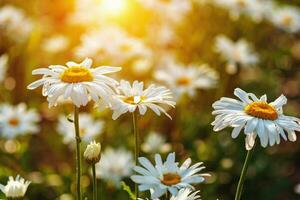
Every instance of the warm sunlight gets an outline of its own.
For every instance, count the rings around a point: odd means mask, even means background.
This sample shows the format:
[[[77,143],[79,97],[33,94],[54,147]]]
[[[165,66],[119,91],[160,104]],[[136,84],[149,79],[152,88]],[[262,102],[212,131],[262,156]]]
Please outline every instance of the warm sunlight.
[[[127,0],[102,0],[100,5],[103,13],[109,16],[117,16],[121,14],[126,8],[128,4]]]

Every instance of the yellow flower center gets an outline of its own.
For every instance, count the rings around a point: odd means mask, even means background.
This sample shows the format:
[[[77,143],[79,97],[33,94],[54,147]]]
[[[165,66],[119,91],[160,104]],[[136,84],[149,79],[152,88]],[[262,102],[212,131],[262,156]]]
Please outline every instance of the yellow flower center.
[[[9,125],[13,126],[17,126],[21,123],[20,122],[18,118],[11,118],[11,120],[10,118],[8,122],[9,124]]]
[[[293,20],[293,18],[291,16],[287,15],[285,16],[284,16],[282,21],[283,25],[290,26],[292,24]]]
[[[129,104],[137,104],[145,100],[147,98],[144,96],[129,96],[131,97],[126,97],[122,100],[125,102]]]
[[[254,102],[248,105],[244,108],[245,112],[249,115],[263,119],[270,120],[275,120],[278,118],[278,114],[275,108],[267,103],[265,102]]]
[[[73,83],[88,82],[93,80],[93,75],[89,70],[89,69],[83,67],[77,66],[73,66],[75,67],[70,67],[63,72],[60,77],[63,82],[69,83]]]
[[[186,85],[190,84],[191,80],[189,77],[181,77],[176,80],[177,85]]]
[[[168,173],[163,175],[163,180],[160,181],[165,185],[169,186],[176,185],[178,183],[180,183],[181,179],[181,178],[178,174],[174,173]]]

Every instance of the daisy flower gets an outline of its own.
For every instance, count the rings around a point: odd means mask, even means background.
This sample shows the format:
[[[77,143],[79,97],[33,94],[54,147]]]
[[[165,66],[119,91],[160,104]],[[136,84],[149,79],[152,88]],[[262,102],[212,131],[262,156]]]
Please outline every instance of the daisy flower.
[[[135,166],[134,169],[139,175],[134,175],[130,178],[135,182],[139,184],[139,190],[141,191],[152,190],[151,197],[153,199],[159,198],[163,195],[168,191],[174,196],[176,196],[179,190],[183,188],[189,188],[193,189],[192,184],[200,183],[204,181],[204,177],[209,176],[209,174],[203,174],[197,173],[206,168],[202,164],[202,162],[197,163],[191,166],[191,159],[189,158],[179,167],[177,162],[175,160],[175,153],[170,153],[167,158],[167,160],[163,163],[161,156],[158,154],[155,155],[155,165],[151,164],[149,160],[143,157],[139,157],[139,161],[142,167],[138,166]]]
[[[252,50],[250,45],[246,40],[242,39],[241,39],[236,42],[234,42],[225,36],[221,35],[216,38],[216,40],[215,49],[217,53],[220,53],[223,58],[228,62],[226,69],[227,73],[232,74],[236,73],[238,64],[242,66],[242,67],[246,67],[254,65],[259,61],[258,57]]]
[[[190,188],[185,188],[181,189],[178,193],[177,196],[172,196],[170,200],[200,200],[200,195],[198,195],[200,191],[193,192]]]
[[[35,110],[31,109],[28,110],[26,104],[22,103],[15,106],[5,104],[1,106],[0,117],[0,124],[1,136],[7,139],[12,139],[20,135],[23,135],[29,133],[36,133],[40,130],[37,124],[40,120],[40,117]]]
[[[100,120],[95,120],[91,115],[84,113],[80,114],[79,113],[79,118],[80,136],[82,140],[83,141],[87,143],[96,138],[96,136],[100,135],[102,133],[104,125],[104,122]],[[67,117],[63,115],[60,115],[57,127],[57,131],[63,136],[63,143],[67,144],[74,145],[75,138],[74,137],[74,125],[72,122],[68,121]]]
[[[170,151],[171,149],[171,145],[168,143],[166,143],[166,138],[162,135],[158,133],[154,132],[150,132],[152,133],[149,133],[141,147],[144,152],[149,153],[165,153]]]
[[[280,8],[274,9],[271,16],[270,17],[270,21],[276,26],[288,32],[294,33],[299,31],[300,29],[300,10],[293,7],[283,7],[285,8]]]
[[[115,120],[121,115],[130,112],[132,113],[138,109],[140,114],[144,115],[149,107],[153,111],[159,116],[163,113],[170,118],[171,117],[162,106],[163,105],[174,107],[176,103],[172,100],[172,96],[170,91],[164,87],[158,87],[153,84],[144,90],[144,82],[133,81],[132,87],[128,81],[121,80],[120,84],[118,88],[119,92],[112,97],[111,104],[111,109],[113,110],[113,114],[112,118]]]
[[[268,13],[272,7],[273,4],[272,1],[264,0],[215,0],[215,4],[225,9],[227,9],[232,20],[238,20],[242,14],[249,16],[256,22],[260,22]]]
[[[49,53],[53,53],[53,54],[61,52],[67,49],[69,45],[70,42],[67,37],[66,37],[62,35],[55,35],[48,38],[43,42],[42,47],[43,50]]]
[[[101,162],[97,163],[96,166],[96,173],[97,177],[105,180],[111,183],[116,187],[120,188],[120,181],[124,178],[130,176],[132,173],[132,168],[134,164],[132,153],[128,151],[123,149],[116,149],[108,148],[102,153],[101,158]]]
[[[8,55],[6,54],[4,54],[0,56],[0,82],[2,82],[5,78],[6,71],[8,66]]]
[[[216,71],[212,69],[207,65],[199,65],[201,66],[190,65],[186,67],[180,64],[174,63],[172,64],[170,63],[165,67],[157,70],[154,75],[155,79],[164,83],[171,89],[174,94],[176,98],[180,98],[184,93],[191,97],[196,95],[196,89],[207,89],[215,87],[218,80],[218,75]]]
[[[6,185],[4,185],[0,184],[0,189],[5,195],[8,199],[14,199],[16,200],[21,199],[24,197],[28,187],[30,185],[30,181],[26,181],[18,175],[15,179],[11,176],[10,176],[8,181]]]
[[[125,31],[118,27],[113,26],[109,26],[98,30],[94,30],[82,36],[81,41],[82,41],[80,46],[75,49],[75,55],[80,58],[86,57],[90,57],[99,61],[108,61],[115,64],[122,64],[132,60],[151,57],[152,54],[149,48],[139,39],[128,35]]]
[[[265,147],[269,145],[272,146],[276,143],[279,144],[281,136],[284,140],[296,141],[296,136],[295,131],[300,131],[300,121],[298,118],[284,115],[282,108],[287,102],[287,99],[283,94],[274,101],[270,103],[267,102],[267,97],[265,94],[259,98],[252,93],[248,93],[238,88],[234,90],[234,95],[240,99],[238,100],[224,97],[213,104],[214,111],[212,115],[216,115],[215,121],[211,124],[214,126],[214,131],[219,131],[229,126],[234,128],[232,132],[232,138],[236,138],[244,127],[246,138],[246,149],[249,150],[253,147],[257,134],[260,140],[261,146]],[[288,138],[286,135],[287,132]]]
[[[113,94],[113,89],[119,83],[111,78],[104,75],[122,70],[118,67],[103,66],[101,67],[91,68],[92,64],[92,59],[86,58],[82,63],[68,62],[65,64],[68,66],[56,65],[51,65],[47,68],[43,68],[37,69],[32,72],[33,75],[43,75],[42,79],[36,81],[31,84],[26,88],[31,89],[35,89],[40,86],[43,86],[43,95],[46,96],[50,107],[56,106],[58,101],[59,97],[63,97],[63,99],[71,99],[74,104],[78,107],[87,105],[91,97],[92,101],[98,102],[100,98],[106,102],[108,102],[111,94]]]
[[[32,29],[32,22],[25,16],[24,12],[20,9],[10,5],[7,5],[0,8],[0,27],[1,33],[6,35],[8,37],[16,42],[21,42],[28,37]],[[22,26],[19,25],[22,24]]]

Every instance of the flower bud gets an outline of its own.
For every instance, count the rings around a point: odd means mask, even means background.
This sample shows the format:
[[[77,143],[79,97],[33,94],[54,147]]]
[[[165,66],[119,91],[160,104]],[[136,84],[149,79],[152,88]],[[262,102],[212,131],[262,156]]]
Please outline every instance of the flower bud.
[[[94,164],[100,161],[101,153],[101,147],[100,143],[96,143],[95,141],[92,141],[87,147],[84,153],[84,157],[87,162],[91,164]]]

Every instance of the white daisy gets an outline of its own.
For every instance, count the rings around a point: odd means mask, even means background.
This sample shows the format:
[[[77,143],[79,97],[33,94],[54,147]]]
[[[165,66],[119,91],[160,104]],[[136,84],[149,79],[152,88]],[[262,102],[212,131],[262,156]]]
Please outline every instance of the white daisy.
[[[140,39],[130,36],[124,31],[121,28],[113,26],[109,26],[99,29],[101,30],[94,30],[82,36],[82,42],[80,46],[74,51],[76,55],[81,58],[86,57],[90,57],[97,60],[102,62],[107,61],[114,64],[122,64],[132,60],[151,57],[152,54],[150,50]]]
[[[93,101],[98,102],[100,97],[106,102],[108,102],[111,94],[114,92],[113,89],[118,83],[113,79],[104,75],[122,70],[118,67],[103,66],[101,67],[91,68],[92,64],[92,59],[86,58],[83,62],[79,64],[74,62],[67,62],[66,65],[68,66],[56,65],[50,65],[49,68],[43,68],[37,69],[32,72],[33,75],[43,75],[43,78],[39,80],[34,82],[27,87],[29,89],[34,89],[42,85],[43,85],[43,95],[46,96],[50,106],[56,106],[59,97],[63,97],[65,99],[71,99],[74,104],[78,107],[87,105],[91,97]]]
[[[100,120],[96,120],[90,115],[85,113],[81,113],[80,115],[79,113],[79,118],[80,136],[82,140],[83,141],[87,143],[94,139],[103,132],[104,122]],[[67,116],[62,115],[59,117],[59,121],[57,126],[57,130],[63,137],[63,143],[68,144],[70,144],[72,148],[73,147],[75,138],[74,137],[74,125],[72,122],[68,121]]]
[[[58,53],[63,51],[67,49],[69,45],[69,41],[68,38],[62,35],[55,35],[48,38],[43,42],[42,47],[43,50],[49,53]]]
[[[300,29],[300,10],[294,7],[282,7],[284,8],[280,8],[274,9],[272,14],[270,17],[270,21],[276,26],[282,29],[292,33],[298,32]]]
[[[7,67],[8,67],[8,55],[6,54],[4,54],[0,56],[0,82],[1,82],[5,79]]]
[[[152,132],[147,135],[147,136],[144,143],[141,145],[141,149],[145,152],[148,153],[165,153],[170,151],[171,149],[171,145],[168,143],[166,143],[166,138],[162,135],[161,134],[154,132]]]
[[[178,193],[177,196],[172,196],[170,200],[200,200],[200,195],[198,195],[200,191],[193,192],[190,188],[185,188],[181,189]]]
[[[5,104],[1,106],[0,119],[0,123],[1,137],[7,138],[8,139],[12,139],[20,135],[22,135],[30,133],[36,133],[40,130],[37,124],[40,120],[40,116],[38,114],[35,110],[31,109],[28,110],[26,104],[22,103],[15,106]]]
[[[24,197],[28,187],[30,185],[30,181],[26,181],[18,175],[15,179],[11,176],[10,176],[8,181],[6,185],[4,185],[0,184],[0,189],[5,195],[8,199],[21,199]]]
[[[216,52],[220,53],[222,57],[226,60],[228,64],[227,63],[226,69],[227,73],[232,74],[236,73],[238,64],[242,66],[243,67],[252,66],[256,64],[259,60],[257,55],[252,50],[250,45],[246,40],[242,39],[241,39],[236,42],[234,42],[225,36],[221,35],[216,38],[216,42],[215,46],[216,48]]]
[[[300,121],[298,118],[284,115],[281,107],[287,103],[286,96],[282,95],[274,101],[270,103],[267,103],[267,96],[264,95],[258,99],[253,93],[248,93],[238,88],[234,90],[234,95],[240,99],[238,100],[224,97],[213,104],[214,111],[212,115],[216,115],[215,121],[211,124],[214,126],[214,131],[219,131],[229,126],[234,128],[232,132],[232,138],[236,138],[244,127],[246,138],[246,147],[248,150],[252,148],[254,144],[257,134],[260,140],[261,146],[265,147],[269,144],[272,147],[275,143],[280,144],[280,136],[285,140],[296,141],[296,136],[295,131],[300,131]],[[288,137],[285,136],[287,132]]]
[[[28,36],[32,29],[32,22],[25,16],[24,12],[20,9],[10,5],[7,5],[0,8],[0,34],[4,34],[11,39],[17,42],[21,42],[28,37]],[[22,26],[19,25],[22,24]]]
[[[259,22],[263,20],[266,15],[268,14],[271,9],[273,4],[272,1],[266,0],[219,0],[215,0],[215,4],[219,6],[228,10],[231,18],[233,20],[238,20],[242,14],[244,14],[251,17],[255,22]]]
[[[162,86],[158,87],[153,84],[144,90],[144,82],[133,81],[132,87],[128,81],[121,80],[120,84],[118,88],[119,90],[118,94],[113,96],[111,102],[111,109],[113,110],[113,114],[112,118],[115,120],[121,115],[130,112],[132,113],[138,109],[140,114],[144,115],[149,107],[152,110],[158,115],[160,116],[161,113],[163,113],[170,118],[171,117],[162,106],[165,105],[169,106],[174,107],[176,103],[172,100],[171,91]]]
[[[174,62],[168,64],[162,68],[157,70],[154,75],[157,80],[163,82],[171,89],[174,94],[176,98],[180,98],[183,94],[187,94],[189,96],[195,96],[197,89],[207,89],[215,87],[218,80],[218,75],[216,71],[212,69],[207,65],[202,65],[198,66],[194,65],[185,66]]]
[[[193,189],[192,184],[200,183],[204,181],[204,177],[210,174],[198,174],[201,170],[205,169],[202,162],[197,163],[191,166],[191,159],[189,158],[179,167],[177,162],[175,162],[175,153],[170,153],[167,158],[167,160],[163,163],[160,155],[158,154],[155,155],[155,165],[151,164],[149,160],[143,157],[139,157],[139,161],[142,167],[135,165],[134,170],[141,175],[134,175],[130,178],[135,182],[139,184],[139,191],[153,190],[153,193],[150,194],[152,199],[158,198],[165,194],[168,190],[173,196],[177,196],[179,190],[183,188],[189,188]]]
[[[101,158],[101,162],[97,163],[96,166],[96,174],[98,178],[103,179],[115,185],[115,187],[120,187],[120,181],[124,178],[130,176],[132,173],[132,168],[134,164],[132,153],[128,151],[123,149],[116,149],[108,148],[102,153]]]

